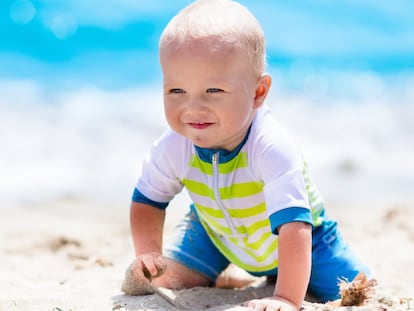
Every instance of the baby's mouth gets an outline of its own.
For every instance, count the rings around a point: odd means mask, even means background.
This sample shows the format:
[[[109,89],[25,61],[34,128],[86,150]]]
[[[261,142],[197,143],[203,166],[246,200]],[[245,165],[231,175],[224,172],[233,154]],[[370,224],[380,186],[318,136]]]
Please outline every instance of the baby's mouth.
[[[189,125],[194,128],[197,129],[204,129],[208,127],[214,123],[200,122],[190,122]]]

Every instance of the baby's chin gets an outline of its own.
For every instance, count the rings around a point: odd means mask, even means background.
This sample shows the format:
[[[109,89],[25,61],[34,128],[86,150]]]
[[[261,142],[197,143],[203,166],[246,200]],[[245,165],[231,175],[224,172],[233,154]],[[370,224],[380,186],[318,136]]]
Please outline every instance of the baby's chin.
[[[193,141],[193,144],[198,147],[200,148],[211,149],[217,149],[217,147],[215,147],[212,145],[208,144],[204,144],[197,141]]]
[[[194,143],[194,145],[200,148],[207,149],[214,151],[223,150],[229,151],[229,150],[220,146],[208,144],[200,144]]]
[[[217,146],[208,142],[197,139],[190,139],[193,143],[196,146],[201,148],[212,149],[219,149],[221,148]]]
[[[217,143],[217,142],[212,135],[187,135],[186,137],[196,146],[200,148],[213,149],[227,149],[222,145]]]

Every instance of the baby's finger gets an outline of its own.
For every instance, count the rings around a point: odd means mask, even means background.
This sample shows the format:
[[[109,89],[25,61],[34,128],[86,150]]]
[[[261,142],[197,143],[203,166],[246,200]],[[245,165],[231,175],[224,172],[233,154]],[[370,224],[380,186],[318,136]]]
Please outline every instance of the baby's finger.
[[[145,279],[144,270],[144,266],[141,260],[135,260],[128,268],[127,270],[127,274],[129,274],[132,276],[137,279]]]
[[[156,262],[156,257],[155,257],[151,255],[145,255],[141,258],[142,265],[143,265],[142,269],[143,275],[149,280],[153,280],[151,279],[159,275],[159,269]]]

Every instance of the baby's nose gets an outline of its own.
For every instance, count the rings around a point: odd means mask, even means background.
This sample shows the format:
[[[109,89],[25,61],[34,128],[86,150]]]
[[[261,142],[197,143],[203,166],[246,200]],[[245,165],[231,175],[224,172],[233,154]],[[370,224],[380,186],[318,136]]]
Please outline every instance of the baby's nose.
[[[187,103],[188,108],[191,110],[201,110],[205,109],[205,104],[203,100],[200,98],[196,97],[194,98],[190,98]]]

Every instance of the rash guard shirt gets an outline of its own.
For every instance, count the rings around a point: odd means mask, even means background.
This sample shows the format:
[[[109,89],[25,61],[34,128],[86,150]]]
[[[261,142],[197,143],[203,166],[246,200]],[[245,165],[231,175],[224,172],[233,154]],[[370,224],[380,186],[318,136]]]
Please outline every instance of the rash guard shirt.
[[[243,142],[232,153],[225,150],[201,148],[194,145],[191,141],[169,129],[154,143],[149,154],[143,163],[142,172],[137,182],[132,201],[144,203],[160,208],[166,208],[169,202],[185,187],[194,203],[198,215],[203,226],[213,243],[231,262],[248,271],[267,271],[277,267],[278,227],[289,222],[303,222],[311,224],[315,228],[322,225],[324,218],[324,207],[320,195],[310,180],[305,162],[300,151],[286,132],[272,116],[270,110],[266,105],[259,109]]]

